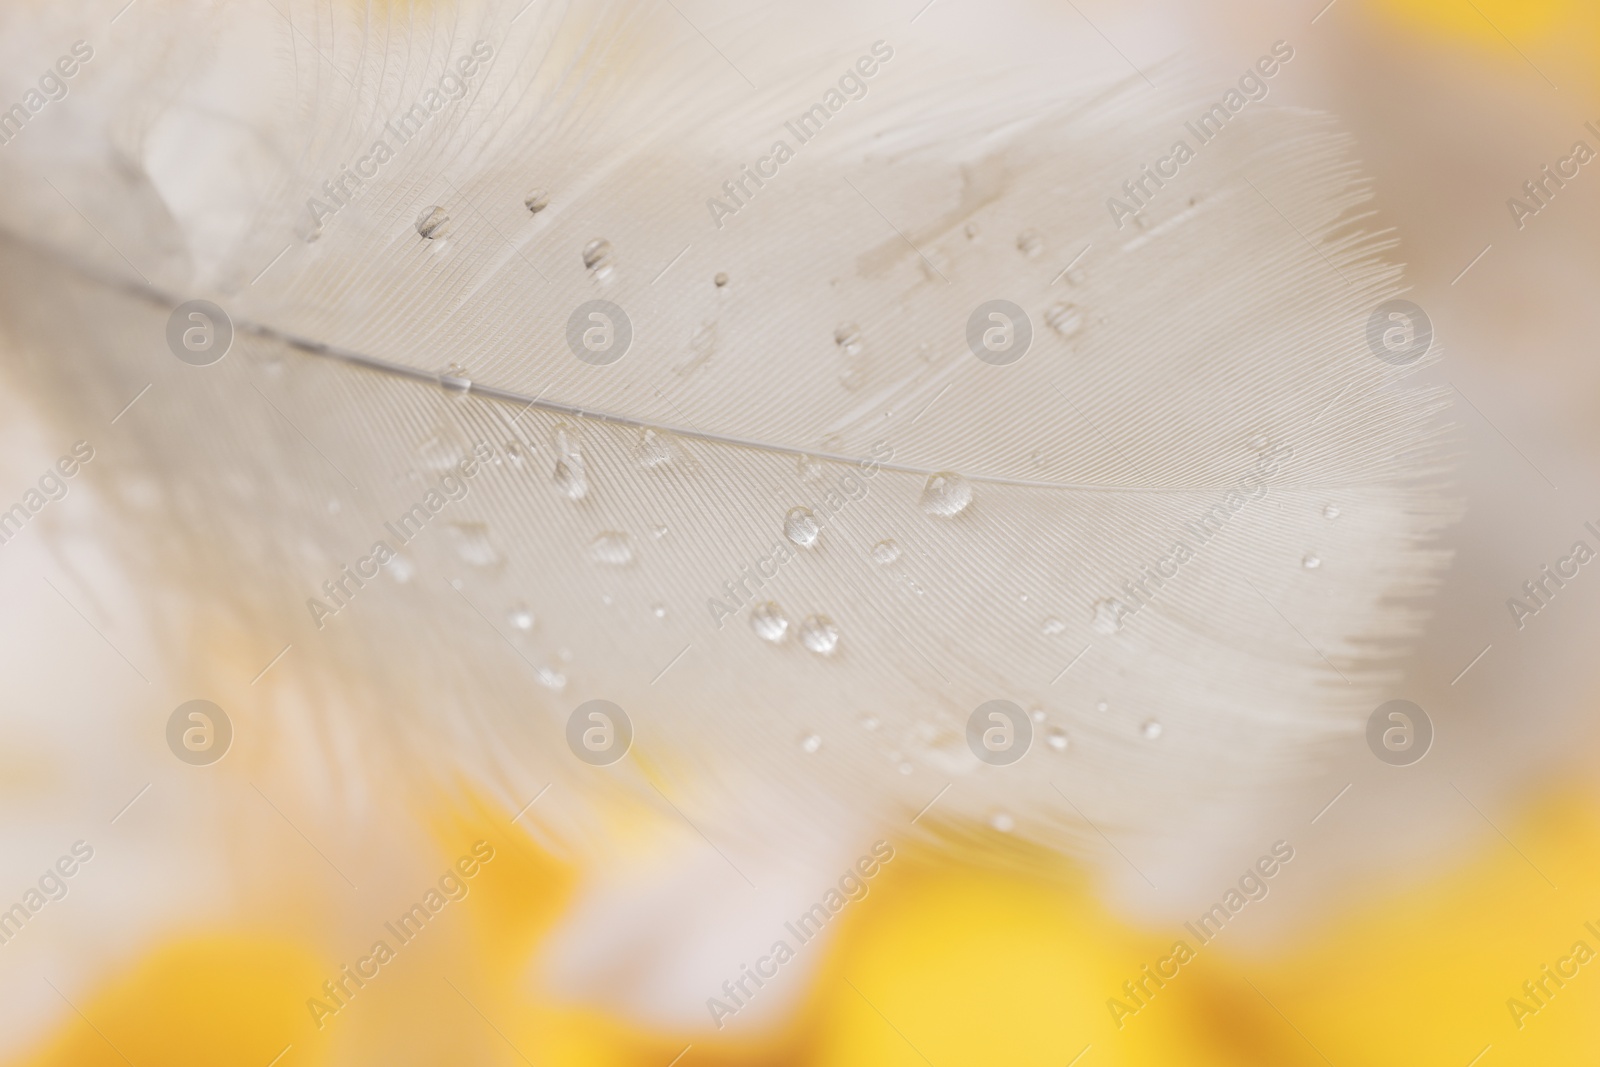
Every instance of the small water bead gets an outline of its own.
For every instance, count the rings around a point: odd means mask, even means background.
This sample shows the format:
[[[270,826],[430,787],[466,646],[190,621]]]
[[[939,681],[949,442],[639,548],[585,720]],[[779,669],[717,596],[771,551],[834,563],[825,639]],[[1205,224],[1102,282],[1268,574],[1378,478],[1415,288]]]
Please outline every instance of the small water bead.
[[[442,207],[433,206],[425,209],[418,217],[415,224],[417,232],[425,239],[433,240],[447,235],[450,217]]]
[[[861,717],[859,721],[861,727],[865,730],[871,732],[876,731],[881,724],[879,719],[875,716],[869,714]]]
[[[1030,258],[1036,258],[1044,251],[1045,243],[1042,235],[1039,231],[1031,229],[1022,232],[1017,239],[1017,247],[1022,253]]]
[[[1151,740],[1155,740],[1162,736],[1164,729],[1163,725],[1157,720],[1152,719],[1144,722],[1140,727],[1140,734],[1144,739]]]
[[[510,610],[507,617],[509,624],[517,630],[528,631],[532,629],[536,620],[533,612],[524,605],[519,604]]]
[[[472,389],[472,381],[467,375],[466,369],[457,363],[453,362],[437,376],[439,385],[447,391],[458,396],[465,396]]]
[[[557,691],[564,689],[567,683],[567,676],[560,671],[547,665],[540,665],[535,667],[536,678],[540,683],[550,689]]]
[[[1314,554],[1307,554],[1302,560],[1302,567],[1309,570],[1320,568],[1322,562],[1320,558]]]
[[[990,819],[990,825],[997,831],[1004,833],[1011,833],[1015,828],[1015,818],[1008,813],[1002,811],[994,813]]]
[[[844,323],[835,329],[834,338],[836,345],[848,356],[856,356],[862,351],[863,345],[859,327],[853,323]]]
[[[800,740],[800,746],[803,751],[808,754],[813,754],[820,750],[822,743],[822,738],[817,733],[811,733],[803,736]]]
[[[1058,617],[1050,616],[1045,619],[1041,628],[1043,633],[1047,635],[1055,635],[1064,632],[1066,628],[1066,623]]]
[[[885,539],[874,545],[871,552],[873,558],[878,564],[886,566],[892,564],[898,560],[902,553],[897,543],[891,539]]]
[[[536,189],[528,194],[524,200],[524,204],[529,213],[536,215],[548,206],[550,197],[548,191],[544,189]]]
[[[648,469],[662,466],[671,463],[673,459],[673,453],[667,438],[652,429],[645,429],[641,433],[634,450],[634,457],[641,467]]]
[[[756,605],[752,610],[750,616],[750,624],[753,631],[762,639],[775,644],[783,641],[788,633],[789,621],[775,602],[768,601]]]
[[[1051,749],[1059,752],[1067,750],[1069,746],[1069,739],[1065,730],[1058,726],[1051,726],[1046,733],[1046,742]]]
[[[603,606],[609,607],[614,604],[614,597],[608,593],[601,594],[601,602]]]
[[[815,546],[820,534],[820,529],[811,510],[805,507],[794,507],[786,514],[783,527],[785,537],[797,546],[808,548]]]
[[[1092,627],[1098,632],[1109,635],[1120,629],[1126,609],[1122,602],[1114,598],[1105,598],[1096,602],[1093,609]]]
[[[666,608],[662,603],[657,603],[651,606],[651,613],[658,619],[665,619],[667,612]]]
[[[602,238],[598,238],[589,242],[582,250],[582,259],[584,267],[597,273],[609,272],[612,247],[609,241]]]
[[[980,229],[975,222],[970,221],[965,224],[964,231],[965,235],[969,241],[974,241],[978,239],[980,234]]]
[[[1046,715],[1045,711],[1041,708],[1036,708],[1029,711],[1030,718],[1035,722],[1041,723],[1045,721]]]
[[[659,540],[665,536],[668,532],[668,526],[658,524],[651,527],[651,534],[654,539]]]
[[[409,582],[415,572],[415,564],[406,556],[397,553],[388,560],[383,566],[395,580],[403,584]]]
[[[1051,306],[1045,313],[1045,322],[1061,337],[1072,337],[1080,331],[1084,322],[1084,314],[1080,308],[1071,303],[1058,303]]]
[[[634,555],[630,538],[626,533],[617,531],[605,531],[598,535],[591,544],[590,549],[591,557],[598,562],[613,566],[625,566],[633,561]]]
[[[832,620],[823,615],[810,615],[799,625],[799,633],[802,643],[811,651],[819,655],[830,656],[836,651],[839,641],[839,632]]]
[[[727,273],[723,272],[719,272],[713,277],[714,284],[718,289],[725,288],[729,283],[729,277]]]
[[[1325,506],[1322,513],[1325,519],[1334,520],[1340,516],[1341,510],[1339,506],[1331,503]]]
[[[971,484],[961,475],[951,472],[940,472],[930,476],[923,491],[920,503],[925,512],[934,516],[950,518],[959,514],[970,505],[973,494]]]
[[[465,564],[477,568],[497,568],[505,559],[492,541],[487,524],[475,522],[460,522],[448,524],[457,557]]]
[[[1096,711],[1102,713],[1109,711],[1109,703],[1105,700],[1099,700],[1096,705]]]
[[[553,472],[554,479],[561,491],[572,501],[584,499],[588,490],[585,465],[582,453],[576,439],[563,429],[558,429],[555,434],[555,441],[557,457]]]

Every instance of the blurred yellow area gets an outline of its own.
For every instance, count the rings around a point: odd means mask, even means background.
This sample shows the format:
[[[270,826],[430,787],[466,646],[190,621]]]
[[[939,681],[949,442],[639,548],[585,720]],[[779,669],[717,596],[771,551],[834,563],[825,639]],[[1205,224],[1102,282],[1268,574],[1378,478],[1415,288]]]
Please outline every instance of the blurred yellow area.
[[[568,903],[576,873],[522,838],[507,837],[505,815],[478,809],[453,813],[438,834],[445,863],[478,837],[492,841],[498,855],[447,925],[400,957],[319,1031],[305,1001],[341,965],[335,952],[288,918],[247,928],[196,931],[168,942],[73,1005],[60,1028],[14,1067],[212,1067],[223,1064],[296,1067],[350,1063],[690,1067],[733,1063],[832,1067],[994,1064],[1098,1067],[1248,1065],[1563,1067],[1600,1062],[1600,955],[1600,850],[1600,806],[1587,794],[1548,795],[1501,838],[1485,833],[1474,856],[1410,889],[1357,903],[1267,956],[1242,955],[1222,943],[1204,947],[1135,1014],[1116,1019],[1107,1004],[1186,932],[1137,930],[1108,915],[1083,880],[1048,880],[907,851],[846,914],[808,997],[787,1027],[758,1041],[703,1033],[650,1033],[544,995],[533,976],[540,942]],[[1522,49],[1577,48],[1594,57],[1600,18],[1593,0],[1368,0],[1371,10],[1449,41]]]
[[[1474,857],[1435,880],[1317,923],[1314,935],[1261,958],[1237,953],[1220,939],[1202,948],[1184,931],[1137,931],[1107,915],[1082,884],[953,864],[907,850],[847,915],[810,994],[790,1026],[760,1042],[732,1041],[715,1033],[644,1034],[615,1019],[561,1004],[540,991],[532,975],[539,942],[569,899],[573,873],[524,840],[505,836],[505,819],[479,810],[454,820],[441,841],[441,856],[455,856],[478,837],[493,841],[497,852],[454,917],[404,953],[319,1032],[304,1002],[339,965],[325,948],[283,930],[200,932],[166,946],[77,1006],[44,1049],[18,1062],[33,1067],[253,1064],[533,1064],[664,1067],[683,1051],[682,1067],[722,1064],[861,1065],[1172,1065],[1467,1064],[1487,1048],[1484,1064],[1550,1067],[1595,1063],[1600,1054],[1600,966],[1575,945],[1599,952],[1600,894],[1600,808],[1589,796],[1554,795],[1506,832],[1516,847],[1485,831]],[[1197,953],[1136,1014],[1115,1016],[1107,1004],[1182,937]],[[1513,1013],[1512,997],[1531,1010]]]

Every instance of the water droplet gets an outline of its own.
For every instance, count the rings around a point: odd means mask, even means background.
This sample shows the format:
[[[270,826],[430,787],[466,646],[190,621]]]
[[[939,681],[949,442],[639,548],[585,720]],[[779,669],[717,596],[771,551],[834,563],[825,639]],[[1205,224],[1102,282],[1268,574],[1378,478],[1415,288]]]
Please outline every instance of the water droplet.
[[[403,584],[409,582],[415,572],[415,566],[408,557],[396,553],[384,566],[395,580]]]
[[[588,489],[585,465],[580,447],[575,439],[565,429],[556,429],[555,440],[557,457],[553,473],[554,480],[563,493],[571,500],[581,500],[586,496]]]
[[[524,605],[519,604],[510,610],[507,617],[510,625],[516,629],[523,631],[531,630],[536,620],[534,614]]]
[[[416,228],[419,235],[426,239],[432,240],[447,235],[450,218],[443,208],[438,206],[433,206],[425,209],[418,217],[416,221]]]
[[[1043,633],[1047,635],[1054,635],[1064,632],[1066,628],[1065,622],[1061,619],[1051,615],[1044,620],[1041,628]]]
[[[803,736],[800,740],[800,746],[802,750],[808,754],[813,754],[819,751],[822,745],[822,738],[817,733],[811,733]]]
[[[651,534],[654,539],[658,540],[664,537],[669,529],[664,525],[655,525],[651,527]]]
[[[553,690],[558,691],[564,689],[567,683],[567,676],[560,671],[546,665],[540,665],[535,668],[536,679],[543,685]]]
[[[794,507],[786,514],[783,527],[786,538],[798,546],[809,548],[814,546],[820,536],[820,529],[811,510],[804,507]]]
[[[1307,554],[1302,561],[1302,566],[1306,569],[1315,569],[1320,568],[1322,561],[1316,554]]]
[[[661,603],[657,603],[651,606],[651,611],[654,616],[659,619],[665,618],[667,611],[666,607]]]
[[[521,469],[526,463],[528,450],[520,441],[509,441],[504,444],[504,451],[512,466],[517,469]]]
[[[1048,308],[1045,314],[1045,322],[1062,337],[1070,337],[1075,335],[1081,330],[1084,320],[1084,314],[1078,306],[1068,303],[1058,303]]]
[[[839,640],[838,629],[831,619],[822,615],[811,615],[801,622],[798,630],[802,643],[812,652],[826,656],[831,655],[836,651]]]
[[[834,333],[834,341],[847,356],[856,356],[862,351],[863,345],[859,327],[853,323],[846,323],[837,327]]]
[[[990,825],[996,830],[1003,833],[1011,833],[1015,828],[1015,818],[1008,813],[1002,811],[994,813],[990,819]]]
[[[1030,258],[1038,257],[1044,250],[1045,244],[1042,235],[1039,231],[1030,229],[1022,232],[1017,239],[1017,248]]]
[[[1105,700],[1099,700],[1096,705],[1096,711],[1103,713],[1107,712],[1109,709],[1109,703]]]
[[[1036,708],[1029,711],[1030,718],[1035,722],[1041,723],[1045,721],[1046,715],[1045,711],[1041,708]]]
[[[1056,751],[1065,751],[1069,746],[1069,739],[1065,730],[1058,726],[1051,726],[1046,733],[1046,741],[1050,748]]]
[[[756,605],[752,610],[750,616],[750,623],[753,630],[762,639],[772,643],[781,643],[787,634],[789,621],[775,602],[767,601]]]
[[[1330,503],[1323,508],[1323,517],[1331,521],[1336,519],[1341,515],[1341,510],[1338,505]]]
[[[871,550],[873,558],[876,562],[882,565],[888,565],[893,563],[901,557],[901,550],[897,543],[891,539],[886,539],[877,543]]]
[[[797,471],[799,476],[803,481],[815,483],[821,480],[824,474],[823,465],[811,456],[801,455],[797,462]]]
[[[465,564],[479,568],[492,568],[501,565],[505,560],[490,538],[488,526],[480,522],[453,522],[448,524],[457,557]]]
[[[603,606],[609,607],[614,604],[614,597],[608,593],[601,594],[601,602]]]
[[[980,229],[975,222],[969,221],[964,228],[964,232],[967,239],[973,241],[977,240],[980,234]]]
[[[591,544],[590,553],[593,559],[601,563],[614,566],[625,566],[633,561],[634,556],[630,538],[625,532],[605,531],[598,535]]]
[[[718,288],[725,288],[729,283],[729,277],[727,273],[723,272],[718,272],[713,279],[714,285]]]
[[[1144,722],[1140,728],[1140,733],[1143,738],[1149,740],[1160,738],[1164,730],[1163,724],[1156,720],[1152,719]]]
[[[921,506],[926,513],[940,517],[953,517],[961,513],[971,502],[973,493],[970,483],[960,475],[952,472],[941,472],[930,476],[925,486],[921,499]]]
[[[642,430],[634,450],[634,456],[639,465],[648,469],[671,463],[673,459],[673,453],[668,439],[653,429]]]
[[[862,716],[859,722],[861,727],[865,730],[871,732],[876,731],[881,724],[878,718],[870,714]]]
[[[472,383],[465,370],[460,364],[453,362],[437,376],[439,385],[447,391],[458,396],[464,396],[472,389]]]
[[[1121,626],[1126,607],[1116,598],[1105,598],[1096,602],[1093,609],[1092,625],[1097,632],[1108,635],[1116,632]]]
[[[584,267],[597,273],[608,273],[611,267],[610,260],[612,248],[608,240],[601,238],[590,241],[582,250],[582,259]]]
[[[525,207],[532,214],[537,214],[546,208],[549,203],[549,192],[544,189],[536,189],[528,194],[524,200]]]

